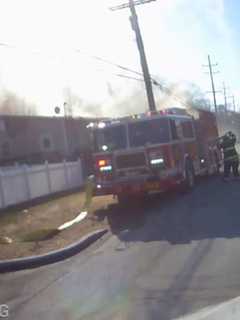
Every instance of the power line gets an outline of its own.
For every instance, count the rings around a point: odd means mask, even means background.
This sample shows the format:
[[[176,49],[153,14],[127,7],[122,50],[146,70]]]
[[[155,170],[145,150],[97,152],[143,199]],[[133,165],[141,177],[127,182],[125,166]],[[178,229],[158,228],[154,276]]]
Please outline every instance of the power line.
[[[11,44],[3,42],[0,42],[0,47],[4,47],[10,49],[17,49],[24,50],[24,49],[16,45]],[[41,54],[41,52],[36,50],[30,50],[28,47],[27,50],[28,51],[32,54]]]
[[[143,74],[142,73],[127,67],[111,61],[107,59],[96,55],[92,55],[79,49],[75,49],[74,52],[79,53],[83,55],[85,55],[92,59],[97,60],[116,67],[125,71],[133,73],[137,75],[143,76]],[[19,49],[19,47],[18,46],[6,43],[0,42],[0,46],[5,47],[11,49]],[[30,48],[27,48],[27,52],[28,51],[35,54],[36,53],[42,54],[41,53],[40,51],[33,51],[28,49]]]
[[[11,48],[16,48],[16,47],[6,43],[0,43],[0,46]]]
[[[125,75],[121,74],[112,74],[118,76],[119,77],[128,79],[132,80],[141,81],[139,82],[144,82],[144,79],[137,78]]]
[[[115,76],[122,78],[127,78],[125,79],[133,80],[141,82],[144,82],[144,79],[139,78],[131,76],[124,74],[119,73],[107,72],[108,73],[107,74]],[[107,73],[104,70],[99,69],[95,71],[101,71],[99,72]]]
[[[114,62],[105,58],[87,53],[82,50],[76,49],[75,51],[78,53],[87,55],[87,56],[91,58],[116,67],[125,71],[141,76],[143,76],[143,73],[137,71],[130,68]],[[161,91],[170,96],[174,99],[181,103],[183,105],[187,107],[189,106],[179,97],[173,94],[171,90],[160,83],[150,75],[150,77],[152,84],[160,88]],[[112,74],[114,75],[125,78],[132,79],[130,80],[144,81],[144,79],[141,79],[123,75],[117,74]]]
[[[82,51],[78,49],[74,51],[81,54],[85,54],[91,58],[105,63],[116,67],[125,71],[127,71],[133,73],[137,75],[143,76],[143,74],[139,72],[124,66],[117,63],[115,63],[105,58],[103,58],[99,56],[89,54],[85,53]]]
[[[124,3],[126,4],[123,4],[113,7],[110,8],[110,10],[114,11],[126,8],[129,8],[129,3]],[[157,0],[138,0],[134,2],[134,5],[140,5],[155,1]]]
[[[86,54],[91,58],[100,61],[107,64],[111,65],[128,72],[141,76],[143,76],[143,73],[137,71],[130,68],[111,61],[105,58],[104,58],[94,55]],[[159,87],[161,91],[170,96],[176,100],[180,102],[185,106],[187,106],[187,104],[180,98],[172,93],[172,91],[166,87],[165,87],[150,75],[150,77],[152,84]],[[133,80],[144,81],[144,79],[142,79],[126,76],[122,75],[118,75],[118,76],[128,78]],[[81,54],[85,54],[81,50],[77,49],[75,51]],[[116,75],[118,74],[113,74]]]
[[[130,68],[114,62],[102,57],[84,52],[84,51],[79,49],[75,49],[74,52],[82,54],[87,56],[91,58],[92,59],[102,62],[106,64],[111,65],[120,69],[137,75],[143,77],[143,73],[137,71]],[[171,90],[169,88],[165,87],[159,82],[150,75],[150,79],[153,85],[159,87],[161,91],[174,99],[181,103],[182,105],[187,106],[187,104],[179,97],[173,94]],[[114,73],[110,73],[113,75],[119,77],[137,81],[144,82],[144,79],[137,78],[122,74]],[[13,49],[18,49],[18,47],[17,46],[5,43],[0,43],[0,47],[1,46]],[[41,54],[41,52],[39,51],[30,51],[33,53],[37,53]]]

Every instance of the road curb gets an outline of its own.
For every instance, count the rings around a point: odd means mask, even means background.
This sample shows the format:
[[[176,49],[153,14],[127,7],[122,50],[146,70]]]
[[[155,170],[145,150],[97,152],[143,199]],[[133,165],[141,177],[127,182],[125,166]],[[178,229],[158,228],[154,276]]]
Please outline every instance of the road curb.
[[[16,271],[35,268],[45,265],[55,263],[62,260],[66,259],[74,255],[87,248],[87,247],[107,233],[108,229],[102,229],[93,232],[89,234],[84,237],[79,241],[72,244],[62,249],[49,252],[49,253],[42,255],[26,257],[27,258],[20,258],[2,261],[0,261],[0,273],[3,273]]]

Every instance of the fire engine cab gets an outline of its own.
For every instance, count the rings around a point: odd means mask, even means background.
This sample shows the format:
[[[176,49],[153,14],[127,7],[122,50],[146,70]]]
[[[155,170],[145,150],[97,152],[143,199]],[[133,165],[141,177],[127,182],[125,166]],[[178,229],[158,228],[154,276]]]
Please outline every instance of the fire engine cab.
[[[92,129],[91,134],[93,141],[93,155],[96,184],[95,195],[103,195],[110,194],[117,195],[120,202],[134,195],[139,195],[154,192],[163,192],[174,186],[181,185],[189,189],[194,187],[196,176],[217,173],[219,164],[219,156],[215,144],[218,134],[215,115],[208,111],[197,109],[186,111],[182,109],[173,108],[164,111],[137,115],[116,120],[109,120],[90,125]]]

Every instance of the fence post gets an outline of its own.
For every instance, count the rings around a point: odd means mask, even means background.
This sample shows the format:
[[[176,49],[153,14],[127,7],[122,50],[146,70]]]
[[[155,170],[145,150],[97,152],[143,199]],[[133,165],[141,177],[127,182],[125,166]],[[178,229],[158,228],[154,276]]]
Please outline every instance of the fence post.
[[[31,192],[30,188],[29,179],[27,167],[27,165],[24,165],[23,168],[23,173],[25,181],[26,188],[27,200],[31,200]]]
[[[0,195],[2,203],[2,206],[0,207],[4,208],[5,206],[5,198],[4,193],[3,182],[3,178],[2,171],[0,168]]]
[[[66,159],[64,159],[63,162],[64,175],[65,179],[65,184],[67,190],[69,188],[69,184],[68,169],[68,165],[66,161]]]
[[[48,188],[50,194],[52,190],[51,183],[51,179],[50,174],[48,161],[45,161],[45,169],[47,180]]]

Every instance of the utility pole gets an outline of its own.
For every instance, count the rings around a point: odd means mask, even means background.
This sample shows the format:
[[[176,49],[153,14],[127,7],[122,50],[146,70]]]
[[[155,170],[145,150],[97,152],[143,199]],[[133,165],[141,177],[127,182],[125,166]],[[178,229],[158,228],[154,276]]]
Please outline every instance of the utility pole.
[[[213,76],[213,72],[212,68],[218,65],[216,62],[216,64],[212,64],[211,61],[210,55],[208,55],[208,65],[204,65],[204,67],[208,67],[209,68],[209,72],[211,81],[212,90],[214,106],[214,109],[216,113],[218,112],[217,107],[216,97],[216,93],[214,81]],[[217,73],[216,71],[215,73]]]
[[[233,111],[236,112],[236,106],[235,101],[235,97],[233,94],[232,96],[228,97],[232,99],[232,101]]]
[[[232,96],[233,102],[234,112],[236,112],[236,107],[235,100],[235,96],[234,95]]]
[[[69,150],[70,152],[69,145],[68,134],[66,122],[66,106],[64,102],[63,106],[63,110],[62,125],[63,133],[64,149],[64,154],[66,158],[69,156]],[[55,109],[54,108],[56,114],[59,114],[61,111],[60,107],[56,106]]]
[[[129,3],[127,3],[114,7],[109,8],[113,11],[120,10],[126,8],[130,8],[131,14],[130,19],[132,27],[136,35],[136,39],[139,52],[142,69],[144,78],[147,96],[149,108],[150,111],[156,111],[156,107],[153,93],[152,84],[146,57],[143,40],[142,37],[135,6],[151,2],[157,0],[136,0],[138,1],[129,0]]]
[[[225,82],[223,82],[223,87],[224,101],[225,112],[227,112],[227,100],[226,89]]]

